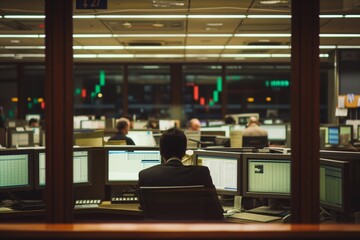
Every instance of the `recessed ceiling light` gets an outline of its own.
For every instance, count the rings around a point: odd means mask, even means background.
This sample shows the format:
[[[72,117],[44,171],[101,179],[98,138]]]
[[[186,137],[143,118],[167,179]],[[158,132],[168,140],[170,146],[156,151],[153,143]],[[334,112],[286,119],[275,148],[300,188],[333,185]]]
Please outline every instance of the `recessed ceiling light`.
[[[281,4],[285,4],[289,3],[288,0],[264,0],[260,1],[260,4],[269,5]]]
[[[133,25],[129,22],[126,22],[122,23],[122,26],[126,28],[131,28],[132,26]]]
[[[223,23],[219,22],[216,22],[212,23],[207,23],[206,25],[210,27],[218,27],[223,26]]]
[[[258,40],[258,42],[270,42],[270,40],[268,39],[262,39]]]
[[[155,23],[151,25],[156,28],[161,28],[165,26],[163,23]]]
[[[12,43],[16,43],[16,44],[20,43],[20,40],[19,40],[14,39],[9,41]]]

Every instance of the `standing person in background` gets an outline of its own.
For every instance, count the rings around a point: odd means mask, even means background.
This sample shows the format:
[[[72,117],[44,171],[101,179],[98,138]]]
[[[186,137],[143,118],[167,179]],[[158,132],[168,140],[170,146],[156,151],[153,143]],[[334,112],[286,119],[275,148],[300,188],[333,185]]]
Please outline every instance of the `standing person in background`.
[[[189,130],[194,131],[200,131],[201,127],[201,124],[199,120],[200,119],[194,118],[190,120],[189,125]]]
[[[260,127],[259,119],[255,116],[253,116],[248,119],[248,121],[247,128],[243,130],[243,136],[268,136],[268,132]]]
[[[126,141],[126,145],[135,145],[134,141],[130,138],[125,135],[128,134],[129,128],[129,122],[128,120],[124,118],[120,118],[120,119],[117,123],[117,128],[118,132],[116,134],[109,138],[109,141],[114,140],[124,140]]]

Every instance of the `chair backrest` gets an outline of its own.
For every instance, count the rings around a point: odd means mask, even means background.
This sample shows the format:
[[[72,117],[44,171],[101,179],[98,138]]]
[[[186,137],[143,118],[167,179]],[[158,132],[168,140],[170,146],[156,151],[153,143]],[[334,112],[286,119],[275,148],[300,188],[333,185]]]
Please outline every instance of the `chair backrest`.
[[[268,137],[266,136],[243,136],[242,145],[244,147],[253,147],[259,149],[266,147],[268,147]]]
[[[202,220],[206,219],[206,215],[204,203],[207,189],[202,185],[193,185],[191,186],[162,186],[140,187],[140,199],[143,212],[146,219],[163,220]]]
[[[126,140],[110,140],[107,142],[105,142],[105,145],[111,145],[109,146],[114,145],[127,145],[126,142]]]

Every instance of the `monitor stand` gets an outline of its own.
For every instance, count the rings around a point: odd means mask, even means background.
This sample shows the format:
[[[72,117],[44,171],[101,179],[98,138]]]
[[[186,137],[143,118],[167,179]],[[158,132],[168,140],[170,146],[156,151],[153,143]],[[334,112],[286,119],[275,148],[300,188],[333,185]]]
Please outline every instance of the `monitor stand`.
[[[283,206],[280,202],[275,199],[269,199],[268,204],[270,205],[268,206],[262,206],[255,208],[247,210],[247,212],[253,213],[260,214],[275,216],[284,216],[290,213],[288,208],[284,207]]]

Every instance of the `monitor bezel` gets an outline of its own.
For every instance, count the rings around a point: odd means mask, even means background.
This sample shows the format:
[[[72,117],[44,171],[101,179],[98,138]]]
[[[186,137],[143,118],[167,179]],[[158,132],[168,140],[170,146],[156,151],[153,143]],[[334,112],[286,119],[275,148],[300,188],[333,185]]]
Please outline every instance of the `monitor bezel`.
[[[159,147],[153,146],[155,147],[146,146],[124,145],[120,145],[118,146],[104,147],[105,151],[105,185],[112,186],[121,186],[138,185],[138,180],[134,181],[131,180],[127,181],[118,181],[120,180],[114,181],[110,181],[109,178],[109,151],[160,151]],[[162,159],[161,162],[162,164]]]
[[[194,162],[197,167],[198,165],[198,156],[200,155],[216,157],[216,156],[223,157],[236,158],[237,160],[237,189],[236,191],[220,189],[216,189],[218,195],[231,195],[238,196],[242,195],[242,186],[241,181],[243,177],[242,176],[243,170],[242,172],[241,166],[242,168],[242,153],[240,152],[229,152],[219,151],[199,150],[195,150],[193,154],[194,158]]]
[[[92,184],[92,167],[93,163],[92,154],[92,150],[93,148],[82,147],[80,148],[73,148],[73,152],[76,151],[87,151],[88,153],[88,182],[80,183],[73,183],[73,186],[76,187],[91,186]],[[34,176],[34,189],[40,190],[46,188],[46,182],[45,185],[40,185],[39,180],[39,157],[40,153],[45,153],[45,148],[43,149],[34,149]]]
[[[0,155],[20,155],[27,154],[28,156],[28,184],[26,185],[18,186],[4,187],[0,187],[0,192],[4,192],[19,191],[33,190],[34,186],[33,181],[33,175],[34,163],[33,154],[32,150],[26,149],[28,150],[12,149],[8,149],[4,150],[0,150]]]
[[[255,159],[264,160],[273,160],[290,161],[290,167],[291,165],[291,155],[289,154],[266,153],[244,153],[243,156],[243,189],[242,187],[243,191],[242,193],[244,197],[263,198],[278,199],[290,199],[291,197],[291,166],[290,169],[290,193],[279,193],[259,192],[250,192],[248,189],[248,161],[251,160]]]
[[[320,200],[320,206],[329,209],[339,212],[344,213],[349,213],[351,209],[350,202],[351,181],[349,180],[351,179],[350,174],[350,162],[348,161],[337,160],[324,158],[320,158],[320,166],[325,164],[326,166],[335,167],[341,168],[342,178],[342,199],[343,201],[342,206],[335,205],[330,203],[324,202]]]

